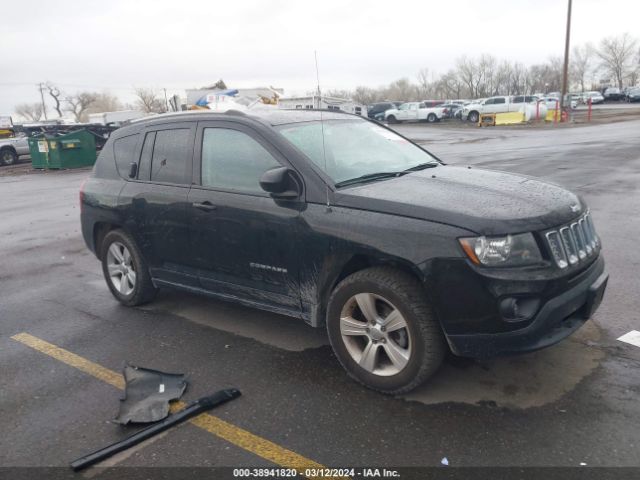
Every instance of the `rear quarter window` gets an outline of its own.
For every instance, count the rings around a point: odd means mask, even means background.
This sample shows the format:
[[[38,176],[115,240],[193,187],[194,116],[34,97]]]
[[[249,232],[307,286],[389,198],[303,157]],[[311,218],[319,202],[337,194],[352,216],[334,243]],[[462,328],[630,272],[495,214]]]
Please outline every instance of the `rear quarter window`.
[[[122,178],[127,179],[129,176],[130,164],[136,161],[135,155],[138,139],[138,134],[132,135],[116,139],[113,146],[116,166],[118,173]]]

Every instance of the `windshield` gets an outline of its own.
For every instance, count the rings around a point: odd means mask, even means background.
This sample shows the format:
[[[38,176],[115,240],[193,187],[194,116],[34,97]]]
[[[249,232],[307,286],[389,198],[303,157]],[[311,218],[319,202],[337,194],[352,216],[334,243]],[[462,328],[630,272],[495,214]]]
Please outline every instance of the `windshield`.
[[[389,130],[367,121],[355,119],[325,121],[323,125],[318,121],[283,125],[277,128],[285,137],[307,156],[336,183],[378,173],[389,172],[400,172],[426,164],[433,166],[438,164],[436,159],[420,148]]]

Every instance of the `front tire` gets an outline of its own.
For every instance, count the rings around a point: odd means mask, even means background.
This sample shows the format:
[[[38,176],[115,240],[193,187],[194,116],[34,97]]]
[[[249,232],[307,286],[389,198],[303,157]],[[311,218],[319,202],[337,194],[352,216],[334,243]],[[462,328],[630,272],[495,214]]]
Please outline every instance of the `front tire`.
[[[374,267],[354,273],[338,284],[330,297],[327,315],[327,325],[329,340],[339,361],[350,376],[367,387],[383,393],[396,395],[408,392],[421,384],[437,370],[441,364],[445,353],[445,345],[441,329],[426,298],[425,292],[418,280],[406,273],[389,267]]]
[[[0,165],[3,165],[7,166],[15,164],[17,162],[18,158],[17,153],[12,150],[7,148],[0,151]]]
[[[390,124],[398,124],[399,122],[395,116],[394,115],[390,115],[387,119],[387,122]]]
[[[112,230],[105,236],[101,246],[101,256],[103,273],[108,286],[114,297],[122,304],[128,306],[136,306],[149,302],[155,297],[157,290],[153,284],[147,265],[138,247],[132,237],[122,230]]]
[[[478,123],[479,119],[479,113],[475,111],[471,111],[468,116],[468,120],[473,123]]]

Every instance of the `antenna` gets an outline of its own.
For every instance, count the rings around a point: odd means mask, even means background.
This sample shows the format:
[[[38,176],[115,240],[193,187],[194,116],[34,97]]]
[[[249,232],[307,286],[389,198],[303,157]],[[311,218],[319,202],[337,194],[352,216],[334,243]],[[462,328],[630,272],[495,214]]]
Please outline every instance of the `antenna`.
[[[320,117],[322,140],[323,155],[324,165],[324,171],[327,171],[326,153],[325,140],[324,130],[323,115],[323,110],[321,106],[322,99],[321,92],[319,75],[318,60],[317,51],[314,51],[317,84],[318,104],[318,108],[320,113]],[[327,212],[331,211],[329,192],[329,187],[327,184],[326,189],[326,204]]]

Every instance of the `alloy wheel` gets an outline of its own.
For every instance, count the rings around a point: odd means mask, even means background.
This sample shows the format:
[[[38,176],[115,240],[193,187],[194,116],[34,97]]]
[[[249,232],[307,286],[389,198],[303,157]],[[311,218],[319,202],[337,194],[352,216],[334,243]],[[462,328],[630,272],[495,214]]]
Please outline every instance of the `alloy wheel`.
[[[340,332],[346,349],[353,360],[366,371],[375,375],[386,376],[396,375],[405,368],[411,358],[412,348],[411,336],[406,320],[398,309],[387,299],[379,295],[371,293],[360,293],[351,297],[343,306],[340,317]]]
[[[114,288],[122,295],[127,296],[131,294],[135,288],[137,277],[130,252],[125,245],[119,242],[113,242],[109,247],[107,254],[107,265],[109,278]]]

